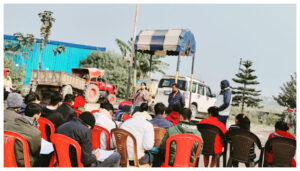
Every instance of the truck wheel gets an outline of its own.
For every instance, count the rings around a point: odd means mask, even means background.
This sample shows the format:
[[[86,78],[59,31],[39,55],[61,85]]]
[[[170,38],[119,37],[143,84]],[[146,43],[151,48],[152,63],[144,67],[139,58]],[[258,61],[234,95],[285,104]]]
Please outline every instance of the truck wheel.
[[[71,85],[67,85],[62,88],[61,93],[63,97],[64,100],[66,94],[73,94],[72,86]]]
[[[97,102],[100,96],[100,92],[98,87],[96,86],[98,85],[93,84],[89,84],[86,88],[84,93],[86,101],[89,103],[93,103]]]
[[[192,117],[191,118],[192,120],[196,118],[196,114],[198,113],[197,108],[198,107],[194,104],[191,104]]]
[[[116,95],[112,94],[111,94],[107,96],[107,98],[111,104],[114,104],[116,101]]]

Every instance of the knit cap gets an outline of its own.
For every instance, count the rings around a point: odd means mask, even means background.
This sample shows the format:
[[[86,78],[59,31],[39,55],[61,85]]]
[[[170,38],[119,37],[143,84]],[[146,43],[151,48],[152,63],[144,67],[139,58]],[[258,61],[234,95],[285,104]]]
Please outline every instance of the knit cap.
[[[95,118],[92,113],[88,112],[83,112],[83,113],[79,115],[79,118],[86,124],[92,127],[92,129],[94,128],[95,124]]]
[[[23,99],[21,95],[17,93],[10,93],[7,98],[7,107],[16,108],[21,107],[22,103],[23,103]]]

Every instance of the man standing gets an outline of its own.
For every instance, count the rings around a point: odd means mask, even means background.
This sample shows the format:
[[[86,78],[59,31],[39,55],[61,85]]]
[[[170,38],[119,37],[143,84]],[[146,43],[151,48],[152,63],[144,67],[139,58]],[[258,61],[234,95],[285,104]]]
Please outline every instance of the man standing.
[[[232,98],[231,99],[231,94],[230,85],[228,80],[224,80],[222,81],[221,82],[221,91],[219,95],[217,96],[216,101],[214,106],[217,106],[219,111],[219,113],[218,120],[223,123],[224,123],[225,127],[230,111],[230,106]]]
[[[168,99],[169,105],[168,107],[172,109],[173,109],[173,108],[176,104],[180,104],[183,109],[185,106],[185,98],[181,93],[178,88],[178,86],[175,82],[173,85],[172,83],[172,94],[171,92]]]

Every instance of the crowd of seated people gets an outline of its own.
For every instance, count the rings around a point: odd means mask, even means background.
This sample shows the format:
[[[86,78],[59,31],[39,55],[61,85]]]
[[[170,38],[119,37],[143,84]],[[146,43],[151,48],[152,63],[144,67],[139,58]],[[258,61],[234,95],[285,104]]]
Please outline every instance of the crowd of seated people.
[[[44,92],[41,101],[38,95],[32,92],[26,95],[24,99],[19,93],[10,93],[4,92],[4,99],[5,107],[4,112],[4,130],[17,133],[24,137],[28,142],[30,163],[30,167],[49,167],[56,150],[55,147],[52,152],[47,154],[41,154],[41,149],[43,149],[43,141],[41,137],[38,121],[40,117],[48,119],[54,126],[55,130],[55,134],[61,134],[71,138],[77,142],[81,148],[81,162],[84,167],[120,167],[120,163],[122,156],[116,147],[116,141],[114,136],[110,135],[110,146],[107,145],[107,135],[102,132],[100,136],[100,150],[113,151],[105,159],[101,160],[101,152],[92,148],[92,135],[91,131],[96,126],[102,127],[109,132],[115,128],[125,130],[132,134],[136,140],[137,154],[139,165],[143,165],[147,164],[152,167],[159,167],[166,165],[171,167],[175,165],[176,152],[179,150],[175,142],[170,142],[169,154],[166,154],[168,141],[169,138],[178,135],[191,134],[202,140],[200,144],[195,143],[191,148],[191,153],[188,157],[188,165],[192,165],[197,160],[196,167],[200,166],[201,155],[205,142],[196,124],[191,123],[192,111],[188,108],[184,108],[180,105],[175,105],[170,112],[166,112],[167,108],[163,103],[157,103],[154,107],[154,115],[148,112],[148,107],[147,103],[141,103],[137,111],[133,112],[132,103],[126,103],[118,109],[119,115],[115,113],[113,105],[105,98],[100,98],[98,106],[93,109],[85,109],[85,102],[83,97],[68,94],[63,97],[59,92]],[[227,129],[225,125],[217,119],[218,115],[218,108],[213,106],[208,109],[208,117],[201,120],[198,124],[209,124],[219,128],[224,135],[232,129],[242,129],[250,132],[250,119],[244,114],[240,114],[236,116],[234,125],[232,125]],[[208,154],[203,156],[204,167],[215,167],[215,155],[222,153],[224,146],[224,141],[220,136],[216,136],[214,144],[214,149],[215,153],[210,162]],[[296,138],[288,132],[288,125],[282,121],[278,121],[275,126],[275,132],[270,134],[269,139],[276,137],[283,137],[294,139]],[[23,151],[22,146],[17,140],[15,143],[15,156],[18,167],[24,167]],[[129,165],[134,167],[134,144],[130,136],[127,140],[127,149]],[[78,167],[77,157],[75,149],[70,147],[69,155],[72,167]],[[165,134],[160,137],[160,145],[154,146],[156,140],[155,131],[157,128],[165,130]],[[249,156],[252,162],[257,156],[255,153],[254,143],[249,152]],[[266,162],[272,164],[273,156],[272,151],[265,154]],[[232,160],[233,167],[238,167],[239,162]],[[291,164],[292,168],[296,166],[296,161],[292,159]],[[196,157],[196,151],[200,146],[200,151]],[[169,163],[164,163],[167,155]],[[50,136],[49,130],[46,130],[47,135]]]

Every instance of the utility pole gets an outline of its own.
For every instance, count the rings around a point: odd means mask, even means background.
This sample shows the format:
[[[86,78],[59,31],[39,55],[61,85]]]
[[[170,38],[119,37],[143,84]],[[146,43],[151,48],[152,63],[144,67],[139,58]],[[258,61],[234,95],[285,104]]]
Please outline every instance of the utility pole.
[[[126,100],[129,100],[130,89],[131,81],[133,61],[135,57],[134,42],[135,44],[136,36],[136,28],[138,16],[138,7],[139,7],[137,3],[136,5],[136,9],[134,25],[133,37],[131,49],[131,54],[129,70],[128,81],[127,87]],[[135,88],[136,81],[136,77],[134,74],[134,77],[133,84]],[[135,69],[135,73],[136,75],[136,71]]]

